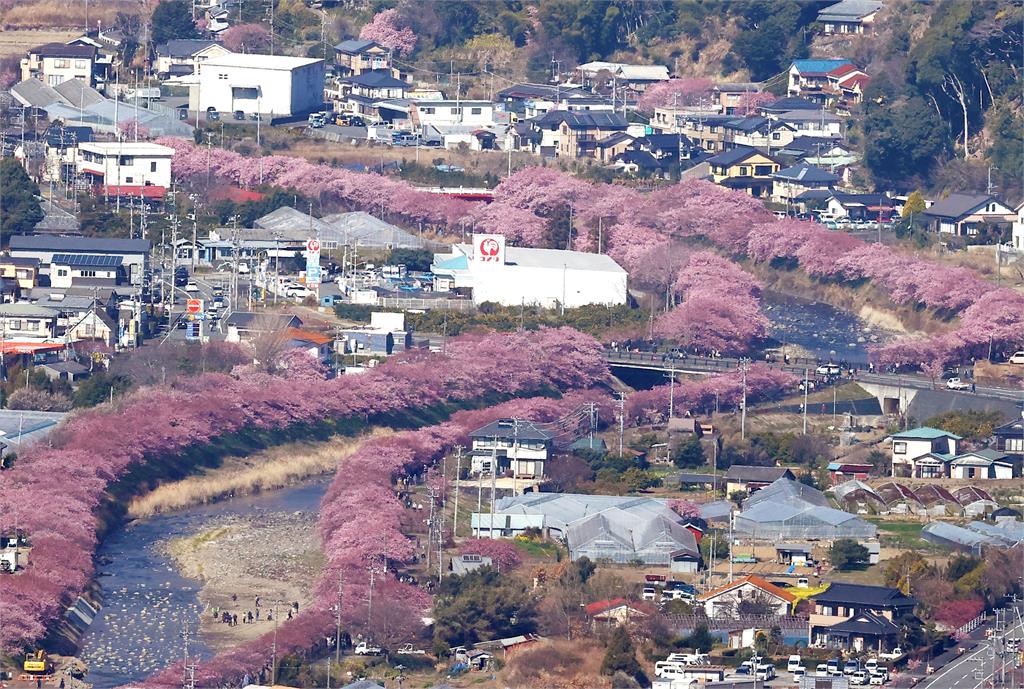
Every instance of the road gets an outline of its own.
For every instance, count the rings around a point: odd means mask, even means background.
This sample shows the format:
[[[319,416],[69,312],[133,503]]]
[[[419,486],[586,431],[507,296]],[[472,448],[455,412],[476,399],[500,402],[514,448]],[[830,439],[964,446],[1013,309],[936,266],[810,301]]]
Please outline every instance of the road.
[[[610,349],[605,351],[605,356],[610,365],[668,372],[672,370],[681,373],[710,373],[736,370],[740,364],[740,359],[688,356],[674,358],[662,353],[640,352],[628,352]],[[916,373],[871,373],[866,371],[866,363],[848,361],[847,365],[860,368],[855,378],[862,382],[925,390],[938,389],[929,377]],[[976,385],[976,392],[964,391],[958,394],[973,395],[1016,401],[1024,399],[1024,391],[1015,388],[990,385]],[[815,369],[821,363],[815,360],[791,358],[788,366],[777,361],[770,365],[802,377],[807,373],[812,379],[816,378]]]
[[[982,641],[975,647],[942,666],[936,673],[921,683],[921,689],[982,689],[996,685],[1001,686],[1000,680],[1001,658],[991,658],[992,641]],[[1024,625],[1018,609],[1010,608],[1009,612],[1015,616],[1013,626],[1008,627],[1005,636],[1014,637],[1024,636]],[[1007,674],[1015,666],[1011,656],[1006,656]]]

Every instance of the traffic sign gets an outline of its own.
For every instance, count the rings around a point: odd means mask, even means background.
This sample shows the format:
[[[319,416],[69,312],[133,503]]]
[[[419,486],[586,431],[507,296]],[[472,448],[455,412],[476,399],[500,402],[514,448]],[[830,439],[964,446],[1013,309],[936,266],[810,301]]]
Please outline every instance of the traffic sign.
[[[203,312],[203,299],[197,299],[191,298],[186,301],[186,312],[190,314],[198,314]]]

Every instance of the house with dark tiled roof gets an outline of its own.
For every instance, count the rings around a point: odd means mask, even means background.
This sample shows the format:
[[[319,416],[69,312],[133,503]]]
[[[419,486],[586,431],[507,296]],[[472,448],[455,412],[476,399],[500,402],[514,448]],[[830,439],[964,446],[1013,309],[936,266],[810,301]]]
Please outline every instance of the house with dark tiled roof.
[[[778,203],[791,204],[800,204],[799,197],[806,192],[812,190],[831,190],[839,181],[839,176],[808,163],[800,163],[783,169],[771,175],[773,180],[772,193],[772,200]]]
[[[55,42],[42,45],[29,49],[20,64],[22,80],[36,78],[46,85],[54,87],[65,81],[72,79],[80,79],[90,86],[94,83],[93,66],[96,55],[96,48],[90,45],[68,44]]]
[[[961,236],[971,236],[979,234],[982,225],[1006,225],[1012,223],[1016,216],[1014,210],[990,194],[953,193],[924,210],[922,214],[928,218],[930,227],[936,232]]]
[[[392,66],[391,62],[392,54],[391,50],[373,40],[350,39],[341,42],[334,46],[336,63],[342,77],[358,75],[366,71],[377,70],[391,71]]]
[[[199,64],[207,59],[227,54],[231,52],[218,41],[210,39],[173,39],[161,44],[156,47],[156,73],[163,78],[193,74],[197,72]]]
[[[763,198],[770,195],[773,181],[771,176],[783,167],[776,158],[756,148],[744,146],[738,146],[734,148],[712,156],[707,159],[713,181],[721,186],[742,191],[754,197]]]
[[[791,470],[785,467],[742,465],[735,464],[730,466],[726,474],[726,493],[745,492],[749,494],[782,478],[795,480],[795,476]]]
[[[825,592],[813,597],[814,610],[808,618],[808,640],[812,645],[853,651],[859,653],[871,651],[876,652],[888,651],[897,644],[900,619],[913,614],[917,601],[894,588],[841,582],[833,582]]]

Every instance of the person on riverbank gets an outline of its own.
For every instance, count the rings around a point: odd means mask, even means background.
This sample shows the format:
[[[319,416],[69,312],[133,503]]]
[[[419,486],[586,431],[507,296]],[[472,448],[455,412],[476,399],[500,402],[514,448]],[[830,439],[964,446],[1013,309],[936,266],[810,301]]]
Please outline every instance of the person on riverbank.
[[[237,626],[238,622],[238,615],[233,613],[232,618],[232,626]]]

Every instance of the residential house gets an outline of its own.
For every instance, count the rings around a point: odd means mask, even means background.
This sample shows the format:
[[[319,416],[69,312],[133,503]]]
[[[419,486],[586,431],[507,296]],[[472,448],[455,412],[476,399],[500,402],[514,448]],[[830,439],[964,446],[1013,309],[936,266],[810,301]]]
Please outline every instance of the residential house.
[[[847,164],[856,160],[856,156],[851,155],[853,149],[841,140],[830,137],[799,136],[777,150],[773,148],[772,153],[781,159],[789,160],[794,163],[805,162],[820,166],[828,165],[833,162],[837,164]]]
[[[756,575],[749,575],[735,580],[730,583],[711,590],[697,597],[697,603],[703,606],[707,618],[726,618],[733,619],[750,615],[787,615],[796,601],[796,596]]]
[[[782,478],[795,481],[795,476],[790,469],[783,467],[772,467],[734,464],[730,466],[726,474],[726,494],[730,495],[737,492],[745,492],[750,494]]]
[[[520,83],[504,88],[495,94],[495,102],[503,103],[505,112],[513,113],[520,119],[542,115],[557,104],[566,104],[578,98],[589,100],[594,100],[594,94],[581,88],[552,84]],[[527,115],[527,110],[534,114]]]
[[[955,479],[1010,479],[1020,476],[1020,458],[1012,457],[1005,453],[990,449],[981,449],[960,454],[949,462],[949,477]]]
[[[610,76],[615,90],[622,89],[640,95],[650,84],[670,80],[668,67],[660,65],[638,65],[600,61],[593,61],[579,65],[577,70],[581,83],[587,88],[598,88],[602,86],[602,77]]]
[[[72,385],[78,380],[86,378],[91,374],[90,368],[74,360],[58,360],[36,365],[35,368],[45,374],[51,382],[64,381]]]
[[[0,325],[5,343],[14,340],[21,340],[31,342],[38,342],[58,338],[58,327],[57,322],[58,314],[57,310],[26,303],[0,304]]]
[[[297,349],[305,352],[311,357],[322,362],[329,362],[332,357],[332,349],[334,342],[334,338],[323,334],[297,328],[289,328],[285,332],[287,338],[286,349]]]
[[[104,142],[91,141],[78,144],[79,155],[76,161],[76,170],[79,175],[94,182],[96,194],[100,196],[108,195],[135,196],[148,199],[162,199],[171,185],[171,162],[174,155],[174,148],[150,142]]]
[[[357,75],[341,78],[337,83],[338,88],[336,92],[338,107],[342,110],[365,116],[374,116],[378,113],[376,105],[380,100],[405,99],[412,85],[404,81],[394,78],[389,70],[366,70]]]
[[[787,92],[788,96],[805,96],[819,92],[828,86],[828,76],[831,71],[846,64],[851,64],[851,60],[843,59],[802,59],[794,61],[788,71],[789,77]]]
[[[698,172],[695,167],[706,158],[702,150],[682,134],[652,134],[634,139],[627,145],[625,150],[613,159],[613,166],[622,171],[643,176],[654,176],[666,178],[688,171]],[[680,160],[680,145],[682,145],[682,159]]]
[[[804,110],[793,110],[775,115],[772,120],[787,125],[793,131],[792,138],[797,138],[803,136],[810,136],[820,138],[843,138],[843,119],[831,113],[821,110],[816,111]],[[783,140],[782,144],[789,143]]]
[[[619,597],[608,600],[602,600],[587,604],[584,608],[585,614],[595,622],[603,622],[617,625],[640,621],[649,617],[656,612],[655,608],[645,603],[637,601],[630,601]]]
[[[67,326],[65,332],[67,338],[72,341],[94,340],[102,343],[110,348],[116,344],[119,332],[118,323],[101,307],[95,307],[81,315]]]
[[[92,71],[95,83],[105,85],[113,78],[114,74],[121,65],[121,57],[126,40],[125,35],[119,30],[103,29],[101,25],[97,30],[90,31],[68,42],[69,44],[93,47],[96,51],[93,61]]]
[[[396,352],[406,351],[412,347],[412,330],[406,327],[404,313],[373,312],[369,325],[346,328],[339,331],[339,347],[346,353],[366,355],[383,355],[388,356]]]
[[[2,256],[0,260],[0,278],[14,282],[19,290],[30,290],[38,284],[40,262],[38,258],[30,257]]]
[[[1024,458],[1024,420],[1019,418],[994,429],[993,433],[995,440],[995,445],[994,449],[1000,452],[1020,458]]]
[[[856,653],[889,651],[896,645],[899,632],[898,621],[905,616],[912,615],[917,601],[894,588],[839,582],[833,582],[826,591],[813,597],[814,611],[809,617],[809,641],[813,646],[849,650]]]
[[[368,71],[384,71],[390,74],[392,70],[392,50],[372,40],[348,39],[334,46],[335,54],[335,61],[341,77],[357,76]]]
[[[85,254],[97,256],[122,256],[122,264],[129,282],[133,285],[141,285],[148,263],[151,245],[148,240],[58,236],[44,235],[16,235],[10,238],[10,255],[14,258],[33,258],[39,261],[41,274],[50,278],[50,269],[54,256],[58,254]]]
[[[302,322],[299,317],[289,314],[279,314],[263,312],[232,311],[229,316],[222,321],[222,328],[227,334],[225,340],[231,342],[248,342],[265,335],[283,333],[292,328],[301,328]]]
[[[679,131],[706,152],[715,153],[724,151],[727,147],[726,131],[725,126],[737,119],[733,116],[721,115],[709,115],[701,113],[682,115],[672,121],[679,123],[673,128],[659,128],[662,132]]]
[[[597,141],[595,145],[595,158],[602,163],[608,164],[615,160],[617,156],[627,151],[637,138],[623,131],[620,131],[612,134],[604,138]]]
[[[897,213],[896,200],[882,193],[858,194],[834,191],[825,204],[825,212],[838,219],[845,218],[851,220],[866,220],[873,221],[889,219]]]
[[[848,63],[831,70],[827,75],[828,86],[822,91],[824,95],[823,105],[840,105],[848,107],[849,104],[862,102],[863,96],[863,90],[870,81],[868,74],[852,63]]]
[[[53,87],[71,79],[80,79],[90,86],[94,83],[93,67],[96,51],[95,46],[57,43],[48,43],[28,50],[26,57],[22,59],[20,64],[22,80],[37,78],[44,84]]]
[[[802,205],[799,199],[805,192],[812,190],[831,190],[839,181],[839,176],[807,163],[801,163],[796,165],[782,169],[772,175],[773,182],[771,195],[774,202],[787,204]]]
[[[728,83],[716,85],[712,91],[717,100],[722,113],[728,115],[748,115],[752,113],[741,111],[744,98],[749,94],[759,93],[763,90],[761,84],[752,82],[742,83]]]
[[[772,188],[772,175],[780,170],[782,166],[777,159],[755,148],[740,146],[709,157],[706,161],[710,167],[712,180],[716,183],[731,189],[741,190],[752,196],[760,198],[769,196]]]
[[[780,543],[775,546],[776,556],[776,560],[781,564],[789,565],[806,566],[813,563],[813,545],[809,543]]]
[[[217,36],[230,27],[231,17],[227,2],[214,2],[206,10],[206,32],[213,36]]]
[[[1015,216],[1012,225],[1012,237],[1011,242],[1014,250],[1019,251],[1024,250],[1024,202],[1021,202],[1015,209]]]
[[[559,157],[575,158],[595,156],[597,141],[619,132],[623,132],[628,128],[628,124],[623,116],[613,112],[589,111],[554,111],[545,117],[553,116],[560,120],[557,153]]]
[[[822,109],[821,104],[798,96],[788,96],[776,100],[761,106],[759,109],[760,114],[770,118],[774,118],[780,114],[797,110],[805,110],[818,111]]]
[[[740,146],[766,149],[770,152],[792,141],[797,135],[795,127],[787,123],[768,119],[758,115],[735,118],[722,124],[724,136],[724,146],[726,150]]]
[[[871,30],[877,12],[882,8],[883,4],[882,0],[842,0],[820,10],[817,17],[817,22],[823,25],[823,31],[826,35],[831,34],[862,34]]]
[[[218,41],[211,39],[173,39],[156,47],[156,59],[155,68],[158,75],[161,79],[189,75],[198,72],[198,64],[210,58],[222,56],[231,52]]]
[[[940,478],[946,475],[946,464],[957,455],[957,445],[963,438],[946,431],[929,427],[920,427],[890,435],[892,462],[892,477],[902,474],[915,478]]]
[[[45,136],[44,162],[41,176],[44,181],[62,182],[74,179],[80,157],[79,144],[93,142],[93,130],[88,127],[81,127],[63,126],[58,123],[53,123],[47,129]]]
[[[544,476],[546,464],[554,450],[555,433],[528,420],[512,419],[499,419],[471,432],[471,474],[491,474],[494,468],[492,464],[496,461],[498,473],[511,472],[516,477],[539,478]]]
[[[976,194],[954,193],[943,199],[936,202],[921,213],[928,218],[931,229],[937,232],[959,236],[971,236],[979,234],[983,225],[997,226],[1011,223],[1018,217],[1013,209],[989,194]]]
[[[123,265],[124,256],[114,255],[67,254],[54,254],[50,262],[50,286],[58,290],[74,286],[101,286],[114,287],[128,280]]]

